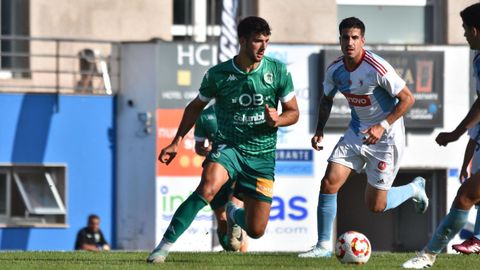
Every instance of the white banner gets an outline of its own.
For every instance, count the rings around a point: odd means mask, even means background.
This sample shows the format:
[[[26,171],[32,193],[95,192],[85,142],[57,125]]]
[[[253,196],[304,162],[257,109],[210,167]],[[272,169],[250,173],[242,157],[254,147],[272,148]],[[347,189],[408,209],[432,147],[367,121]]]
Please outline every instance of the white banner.
[[[172,217],[176,210],[183,201],[185,201],[196,188],[200,180],[200,176],[196,177],[157,177],[157,227],[156,225],[157,244],[160,241],[169,224]],[[171,250],[175,251],[212,251],[212,223],[214,216],[210,206],[206,206],[200,211],[191,225],[177,241]]]
[[[219,53],[218,57],[220,63],[228,60],[234,57],[237,53],[238,48],[237,25],[236,20],[238,8],[238,0],[222,0],[222,8],[221,21],[222,19],[221,28],[221,33],[219,41]]]

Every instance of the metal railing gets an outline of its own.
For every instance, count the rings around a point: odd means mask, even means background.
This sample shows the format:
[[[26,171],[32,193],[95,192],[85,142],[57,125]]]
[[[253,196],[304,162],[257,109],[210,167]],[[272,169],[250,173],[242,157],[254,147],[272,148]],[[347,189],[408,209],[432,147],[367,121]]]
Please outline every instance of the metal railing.
[[[12,36],[0,35],[0,92],[50,92],[80,94],[105,94],[110,95],[118,92],[120,84],[120,43],[112,41],[87,39],[52,38],[42,37]]]

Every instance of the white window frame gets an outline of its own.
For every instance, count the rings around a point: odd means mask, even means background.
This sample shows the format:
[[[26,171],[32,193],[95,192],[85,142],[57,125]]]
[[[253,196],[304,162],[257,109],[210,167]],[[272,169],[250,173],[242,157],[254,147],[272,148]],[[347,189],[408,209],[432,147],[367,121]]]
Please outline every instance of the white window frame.
[[[22,198],[26,206],[28,212],[32,214],[41,215],[51,215],[66,214],[65,207],[56,187],[55,183],[52,178],[49,172],[43,172],[45,178],[52,194],[57,205],[57,208],[37,207],[33,207],[30,200],[29,195],[26,191],[22,182],[21,178],[18,174],[27,173],[37,173],[32,170],[16,170],[18,171],[13,171],[13,175],[16,183],[18,187]]]
[[[68,191],[67,166],[64,164],[32,165],[28,164],[24,165],[0,163],[0,174],[5,174],[7,184],[6,201],[6,209],[5,213],[0,214],[0,227],[68,227],[67,220],[68,210],[66,206]],[[50,187],[51,195],[58,207],[34,208],[31,203],[21,178],[23,173],[32,173],[43,177],[38,180],[42,181]],[[15,202],[12,201],[14,194],[17,198]],[[21,204],[21,209],[19,209],[17,204]],[[20,213],[19,210],[25,211]]]

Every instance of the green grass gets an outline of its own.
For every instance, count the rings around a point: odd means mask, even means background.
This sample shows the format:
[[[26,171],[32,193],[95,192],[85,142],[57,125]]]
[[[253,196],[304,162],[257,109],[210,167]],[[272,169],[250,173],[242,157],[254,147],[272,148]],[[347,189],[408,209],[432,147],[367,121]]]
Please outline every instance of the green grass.
[[[415,255],[411,253],[388,253],[374,252],[367,265],[342,265],[335,258],[321,259],[298,259],[296,253],[249,253],[245,254],[235,253],[171,253],[166,263],[159,265],[150,265],[145,262],[147,252],[106,252],[102,253],[84,252],[0,252],[0,269],[4,270],[69,269],[140,269],[233,269],[258,269],[262,270],[275,269],[400,269],[403,262]],[[476,255],[467,256],[463,255],[452,255],[442,254],[437,259],[433,269],[475,269],[480,263],[480,256]]]

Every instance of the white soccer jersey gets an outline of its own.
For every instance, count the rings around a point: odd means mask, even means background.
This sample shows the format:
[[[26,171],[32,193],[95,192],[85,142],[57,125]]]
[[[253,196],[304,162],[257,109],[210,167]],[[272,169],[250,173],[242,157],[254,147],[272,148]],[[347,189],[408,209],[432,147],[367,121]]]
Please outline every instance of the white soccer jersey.
[[[343,57],[338,58],[327,68],[325,81],[323,82],[325,96],[333,97],[338,92],[344,95],[348,102],[351,109],[351,121],[349,127],[358,135],[360,131],[364,130],[375,124],[377,124],[386,118],[386,116],[392,112],[397,102],[396,95],[405,87],[406,83],[395,71],[391,65],[382,58],[370,51],[364,50],[361,62],[354,70],[348,70],[343,61]],[[404,130],[403,118],[399,118],[382,138],[387,140],[390,143],[394,143],[394,133],[400,132],[403,137]]]

